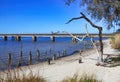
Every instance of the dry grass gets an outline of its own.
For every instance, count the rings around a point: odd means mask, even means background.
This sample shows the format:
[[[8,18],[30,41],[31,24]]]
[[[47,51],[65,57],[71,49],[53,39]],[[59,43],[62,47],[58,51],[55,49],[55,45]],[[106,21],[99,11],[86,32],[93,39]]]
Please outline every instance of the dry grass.
[[[43,78],[39,77],[32,76],[28,78],[25,77],[21,79],[19,78],[10,79],[2,80],[0,82],[46,82]]]
[[[119,49],[120,51],[120,34],[117,34],[113,35],[110,39],[111,47],[115,49]]]
[[[103,81],[98,81],[95,77],[94,75],[88,76],[87,74],[83,74],[79,79],[79,77],[76,73],[74,76],[63,80],[62,82],[101,82]]]
[[[40,76],[37,76],[33,75],[32,71],[30,69],[30,72],[27,76],[23,70],[23,72],[19,72],[22,70],[20,69],[15,69],[13,70],[9,70],[3,73],[4,74],[2,77],[0,73],[0,82],[46,82],[46,80]]]

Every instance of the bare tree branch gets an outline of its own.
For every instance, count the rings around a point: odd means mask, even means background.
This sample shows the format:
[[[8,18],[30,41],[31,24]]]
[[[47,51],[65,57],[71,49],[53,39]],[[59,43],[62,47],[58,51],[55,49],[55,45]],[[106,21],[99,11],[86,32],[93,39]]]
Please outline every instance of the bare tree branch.
[[[95,28],[100,29],[102,29],[102,27],[96,25],[89,19],[81,12],[80,13],[82,16],[70,19],[66,24],[67,24],[73,21],[74,20],[82,19],[83,18],[88,22]]]
[[[78,17],[70,19],[67,23],[64,24],[67,24],[73,21],[73,20],[77,20],[83,18],[83,16],[79,17]]]
[[[93,27],[98,29],[99,31],[99,36],[100,48],[101,59],[100,59],[102,63],[103,59],[103,49],[102,36],[102,27],[96,25],[88,18],[81,12],[80,13],[82,16],[75,18],[73,18],[66,23],[67,24],[74,20],[82,19],[83,18],[84,19],[92,25],[90,26],[94,26]]]
[[[102,29],[102,27],[96,25],[89,19],[81,12],[80,14],[82,15],[82,19],[83,18],[88,22],[94,27],[98,29]]]
[[[100,53],[99,55],[99,50],[97,48],[96,43],[94,43],[93,39],[90,35],[88,31],[87,24],[85,26],[86,30],[86,34],[81,38],[83,39],[81,39],[76,36],[71,34],[71,33],[64,31],[63,32],[63,33],[67,33],[68,34],[72,37],[80,41],[84,41],[85,38],[88,37],[90,38],[91,42],[93,45],[95,50],[96,50],[98,56],[99,58]],[[99,62],[99,61],[98,60],[98,62]]]

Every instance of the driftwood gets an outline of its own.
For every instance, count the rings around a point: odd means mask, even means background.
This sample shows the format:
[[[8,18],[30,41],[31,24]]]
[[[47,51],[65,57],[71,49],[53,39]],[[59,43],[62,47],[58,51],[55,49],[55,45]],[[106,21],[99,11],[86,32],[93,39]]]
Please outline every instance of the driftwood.
[[[71,37],[75,38],[79,41],[85,41],[83,40],[87,37],[90,37],[92,44],[97,53],[98,57],[100,56],[99,51],[96,45],[93,40],[93,39],[90,35],[87,28],[87,23],[85,27],[86,29],[86,33],[82,38],[82,39],[79,38],[75,36],[68,32],[63,31],[64,33],[68,33]],[[102,61],[100,60],[99,58],[98,63]]]
[[[88,18],[81,12],[80,14],[82,15],[79,17],[73,18],[69,20],[66,24],[67,24],[74,20],[82,19],[83,18],[84,19],[92,25],[90,26],[94,26],[93,27],[98,29],[99,31],[99,36],[100,48],[100,54],[99,59],[102,63],[103,61],[103,49],[102,36],[102,27],[96,25]]]

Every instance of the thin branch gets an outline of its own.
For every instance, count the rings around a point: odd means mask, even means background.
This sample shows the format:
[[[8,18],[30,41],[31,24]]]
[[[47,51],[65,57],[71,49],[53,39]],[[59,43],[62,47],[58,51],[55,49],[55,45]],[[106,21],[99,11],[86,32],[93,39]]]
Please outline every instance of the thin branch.
[[[82,40],[74,35],[71,34],[71,33],[64,31],[63,32],[63,33],[67,33],[68,34],[72,37],[80,41],[82,41]]]
[[[101,29],[102,31],[102,27],[96,25],[88,18],[81,12],[80,13],[82,16],[70,19],[66,24],[67,24],[73,21],[74,20],[82,19],[83,18],[88,22],[92,25],[91,26],[95,27],[93,28]]]
[[[73,20],[77,20],[83,18],[83,16],[81,16],[79,17],[74,18],[70,19],[70,20],[64,24],[67,24],[73,21]]]
[[[91,42],[94,47],[94,48],[96,51],[99,58],[100,53],[99,55],[99,50],[97,48],[96,43],[94,43],[93,39],[90,35],[88,31],[87,24],[85,26],[86,30],[86,34],[81,38],[83,39],[81,39],[76,36],[71,34],[71,33],[64,31],[63,32],[63,33],[67,33],[68,34],[72,37],[80,41],[84,41],[85,38],[88,37],[90,38]],[[99,61],[98,60],[98,62],[99,62]]]
[[[102,29],[102,27],[96,25],[89,19],[81,12],[80,15],[81,13],[82,17],[94,27],[98,29]]]
[[[86,26],[86,33],[81,39],[76,36],[71,34],[71,33],[64,31],[63,32],[63,33],[67,33],[68,34],[72,37],[78,40],[79,41],[83,41],[86,37],[90,36],[89,35],[87,28],[87,24]]]

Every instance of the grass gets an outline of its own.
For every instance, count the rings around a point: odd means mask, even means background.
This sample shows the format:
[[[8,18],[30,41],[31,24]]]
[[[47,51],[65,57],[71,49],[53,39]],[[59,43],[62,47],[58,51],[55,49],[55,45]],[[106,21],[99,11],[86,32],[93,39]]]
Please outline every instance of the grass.
[[[36,76],[32,74],[34,73],[30,70],[30,72],[27,76],[25,73],[22,69],[16,68],[18,69],[9,70],[3,73],[4,75],[5,76],[0,76],[0,82],[46,82],[46,80],[40,76]],[[21,72],[20,73],[20,71],[21,71]],[[1,74],[0,73],[0,75],[1,75]]]
[[[18,69],[16,70],[12,70],[7,72],[6,74],[6,78],[3,77],[2,79],[0,76],[0,82],[47,82],[44,78],[33,75],[33,73],[30,69],[29,77],[28,74],[26,77],[25,72],[21,75],[23,76],[21,78],[20,73],[19,71],[22,69]],[[62,80],[61,82],[101,82],[103,81],[98,81],[95,77],[94,75],[88,76],[87,74],[83,74],[80,78],[76,73],[73,77]]]
[[[88,76],[87,74],[83,74],[80,78],[76,73],[73,77],[67,78],[62,81],[63,82],[101,82],[103,81],[98,81],[95,77],[94,75]]]
[[[120,34],[114,34],[116,35],[112,35],[110,39],[111,47],[115,49],[119,49],[120,51]]]
[[[46,82],[43,78],[39,77],[31,76],[29,78],[23,77],[22,79],[18,78],[11,79],[1,80],[0,82]]]
[[[25,72],[21,75],[23,76],[21,78],[20,73],[19,71],[22,69],[18,69],[16,70],[12,70],[7,72],[6,75],[7,75],[6,78],[2,77],[4,78],[0,78],[0,82],[47,82],[44,78],[33,75],[33,73],[30,69],[29,77],[28,74],[26,77]],[[103,81],[98,81],[95,77],[94,75],[88,76],[87,74],[83,74],[80,78],[76,73],[73,77],[62,80],[61,82],[101,82]]]

